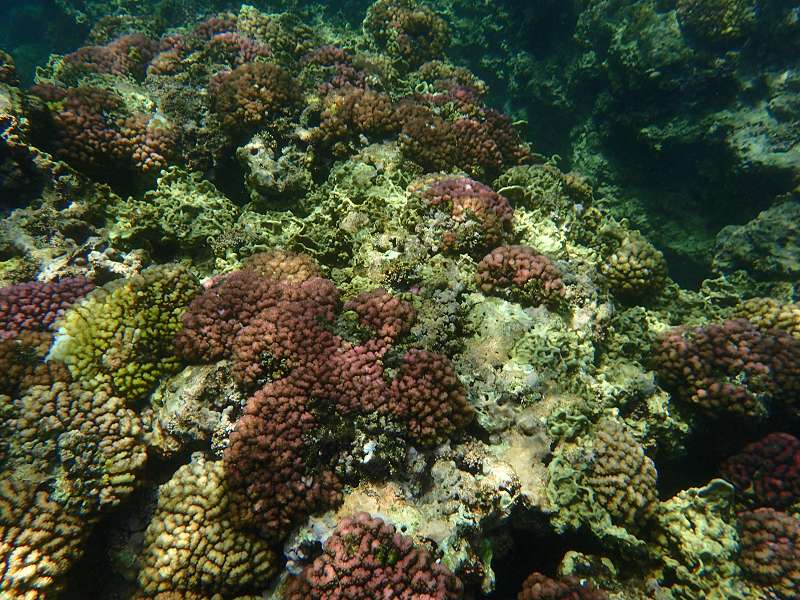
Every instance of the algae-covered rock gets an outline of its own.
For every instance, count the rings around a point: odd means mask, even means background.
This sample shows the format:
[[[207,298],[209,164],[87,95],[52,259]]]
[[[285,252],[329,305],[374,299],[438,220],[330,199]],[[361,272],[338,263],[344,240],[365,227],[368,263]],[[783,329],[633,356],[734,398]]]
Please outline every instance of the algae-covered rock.
[[[239,212],[238,208],[211,183],[202,179],[200,175],[172,167],[162,173],[158,180],[157,188],[145,194],[142,200],[129,199],[111,207],[108,237],[112,244],[121,248],[148,248],[154,257],[168,260],[188,256],[199,262],[208,261],[218,256],[225,257],[226,251],[231,249],[226,241],[231,238]]]
[[[145,409],[142,416],[146,441],[149,447],[165,457],[173,456],[186,447],[196,447],[201,444],[210,446],[219,458],[227,444],[229,434],[245,400],[234,384],[229,368],[224,362],[213,365],[189,366],[176,375],[161,382],[152,395],[149,409]]]
[[[714,257],[714,268],[727,274],[741,268],[758,280],[773,280],[796,281],[800,274],[800,202],[792,199],[780,203],[762,212],[754,219],[745,225],[727,227],[718,234]]]

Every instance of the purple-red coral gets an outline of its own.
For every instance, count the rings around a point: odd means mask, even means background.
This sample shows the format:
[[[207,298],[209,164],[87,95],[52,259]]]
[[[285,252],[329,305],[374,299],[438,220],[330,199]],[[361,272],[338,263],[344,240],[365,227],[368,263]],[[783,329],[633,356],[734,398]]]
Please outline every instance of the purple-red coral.
[[[453,121],[446,120],[424,107],[412,105],[408,105],[400,110],[403,126],[400,138],[400,146],[406,156],[430,171],[450,170],[456,166],[474,176],[491,176],[499,172],[503,165],[503,155],[486,124],[474,119],[460,118]]]
[[[51,129],[44,143],[51,148],[56,157],[79,169],[86,169],[108,178],[118,171],[126,172],[137,171],[145,173],[157,171],[166,166],[168,158],[174,154],[178,136],[174,126],[160,115],[128,111],[120,94],[109,89],[84,86],[65,90],[51,86],[34,86],[31,91],[51,103]]]
[[[282,377],[295,369],[307,367],[314,361],[336,350],[340,343],[340,339],[319,325],[323,321],[332,321],[338,300],[338,291],[330,281],[322,278],[312,278],[300,284],[276,283],[259,300],[259,310],[241,330],[234,339],[232,369],[234,377],[240,384],[251,387]]]
[[[558,304],[565,294],[565,289],[559,273],[549,258],[526,246],[512,245],[505,245],[494,249],[480,261],[477,267],[476,280],[479,287],[484,293],[504,296],[510,299],[533,305],[543,304],[554,305]]]
[[[432,445],[442,442],[454,431],[467,425],[473,417],[472,409],[466,399],[465,389],[456,375],[452,364],[447,357],[420,349],[412,349],[403,357],[401,366],[397,375],[392,382],[392,411],[407,424],[409,437],[421,445]]]
[[[0,289],[0,339],[14,337],[25,331],[45,331],[51,329],[59,316],[69,307],[92,290],[95,285],[82,277],[74,277],[51,282],[27,282]]]
[[[409,327],[414,311],[382,290],[359,296],[352,306],[381,337],[355,345],[328,330],[333,325],[339,292],[330,281],[316,276],[302,281],[268,279],[247,269],[222,278],[193,301],[184,317],[184,328],[176,343],[185,357],[210,361],[231,355],[234,378],[246,388],[263,387],[248,400],[243,417],[238,421],[225,454],[225,467],[229,485],[236,500],[240,521],[278,540],[310,512],[338,502],[340,485],[329,466],[334,457],[321,454],[328,446],[316,447],[312,441],[320,419],[376,413],[391,417],[407,425],[409,441],[426,446],[441,442],[456,429],[465,426],[473,416],[462,385],[447,357],[415,349],[405,354],[395,380],[388,382],[382,361],[395,336]]]
[[[249,131],[256,127],[272,120],[291,109],[296,104],[299,86],[289,71],[277,64],[264,62],[243,63],[231,71],[222,71],[212,78],[208,87],[214,110],[220,117],[225,126],[240,131]]]
[[[787,333],[775,330],[761,331],[745,319],[735,319],[694,329],[675,328],[662,335],[653,349],[652,362],[661,383],[683,399],[698,405],[710,412],[724,411],[749,416],[764,415],[767,411],[767,404],[770,400],[782,402],[792,401],[800,395],[800,342]]]
[[[258,302],[264,292],[263,279],[256,273],[250,270],[241,270],[223,277],[193,299],[183,316],[183,328],[176,338],[176,344],[179,354],[191,361],[213,362],[232,354],[233,341],[243,326],[248,323],[258,309]]]
[[[389,598],[401,600],[456,600],[462,597],[462,583],[446,567],[434,560],[426,550],[415,546],[410,539],[396,532],[393,526],[366,513],[358,513],[352,517],[343,519],[324,544],[322,554],[303,570],[299,576],[290,582],[286,594],[287,600],[375,600],[379,598]]]
[[[479,250],[483,252],[501,243],[512,231],[513,210],[508,200],[495,192],[488,186],[466,177],[444,177],[433,181],[422,193],[423,200],[431,207],[437,207],[448,211],[452,222],[448,231],[443,234],[443,244],[445,249],[452,248],[458,250]]]
[[[743,570],[752,580],[769,588],[775,598],[782,600],[796,600],[800,595],[800,520],[771,508],[761,508],[753,511],[744,512],[739,515],[740,545],[740,553],[739,562]]]
[[[224,456],[226,479],[240,524],[255,528],[269,539],[276,541],[285,537],[298,522],[314,511],[339,503],[341,485],[335,475],[323,466],[318,466],[319,458],[312,453],[306,442],[306,437],[317,428],[318,423],[311,409],[309,390],[307,384],[292,376],[267,385],[248,400],[243,415],[237,422]]]
[[[74,80],[81,75],[89,73],[112,74],[116,75],[129,76],[139,79],[144,78],[148,63],[154,57],[158,44],[139,33],[133,33],[119,38],[103,46],[87,46],[65,56],[63,60],[61,77],[66,76],[68,80]]]
[[[410,330],[417,316],[411,304],[391,295],[383,288],[379,288],[370,292],[364,292],[347,302],[344,306],[345,310],[355,311],[362,326],[367,327],[387,342],[393,341]]]
[[[722,475],[753,500],[756,506],[766,506],[780,509],[785,508],[800,500],[800,440],[788,433],[771,433],[760,440],[745,447],[742,452],[729,458],[722,466]]]
[[[526,579],[516,600],[607,600],[608,596],[605,592],[594,587],[590,581],[583,585],[576,577],[569,576],[557,579],[553,579],[535,571]]]

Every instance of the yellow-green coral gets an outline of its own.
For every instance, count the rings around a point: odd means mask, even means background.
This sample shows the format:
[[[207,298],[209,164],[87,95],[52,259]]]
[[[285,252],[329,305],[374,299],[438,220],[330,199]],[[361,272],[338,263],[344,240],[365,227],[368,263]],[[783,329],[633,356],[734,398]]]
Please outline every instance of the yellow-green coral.
[[[224,597],[233,598],[249,592],[254,594],[265,589],[275,570],[277,559],[269,545],[270,541],[237,529],[232,522],[229,510],[229,499],[224,483],[224,473],[222,461],[211,462],[196,454],[191,463],[179,468],[170,481],[160,487],[158,507],[146,533],[139,581],[143,598],[189,598],[200,600]]]
[[[800,303],[783,303],[772,298],[761,297],[750,299],[742,303],[734,309],[734,317],[746,318],[760,329],[777,329],[785,331],[794,337],[800,339]]]
[[[585,438],[576,446],[569,445],[558,448],[548,468],[547,496],[556,511],[552,517],[553,525],[560,530],[588,525],[601,539],[608,538],[640,550],[644,548],[643,542],[635,537],[657,509],[656,472],[653,462],[645,455],[642,447],[625,426],[613,420],[605,419],[598,425],[594,436]]]
[[[7,407],[9,447],[4,460],[6,468],[27,469],[37,477],[52,481],[53,497],[75,513],[90,515],[107,506],[116,505],[133,490],[137,473],[147,459],[139,417],[125,406],[125,400],[112,394],[107,384],[101,384],[91,389],[83,389],[81,382],[54,381],[51,385],[34,385]]]
[[[666,262],[662,254],[647,241],[638,237],[625,237],[615,251],[606,258],[601,266],[600,270],[606,284],[615,295],[622,299],[630,301],[646,299],[656,295],[662,291],[666,282],[667,272]]]
[[[661,504],[657,517],[655,551],[661,562],[663,571],[655,575],[660,579],[667,579],[673,583],[669,587],[671,597],[677,599],[711,598],[718,600],[732,600],[758,597],[744,580],[736,561],[739,549],[738,536],[733,521],[734,488],[729,483],[716,478],[703,487],[687,489]]]
[[[145,269],[141,275],[113,282],[95,290],[80,303],[65,313],[59,324],[59,333],[50,354],[50,358],[63,360],[74,379],[79,380],[86,389],[97,389],[104,385],[110,386],[115,394],[133,403],[145,397],[155,386],[160,377],[176,372],[180,363],[173,346],[173,339],[181,327],[181,316],[188,304],[199,290],[198,282],[185,268],[172,265],[162,265]]]

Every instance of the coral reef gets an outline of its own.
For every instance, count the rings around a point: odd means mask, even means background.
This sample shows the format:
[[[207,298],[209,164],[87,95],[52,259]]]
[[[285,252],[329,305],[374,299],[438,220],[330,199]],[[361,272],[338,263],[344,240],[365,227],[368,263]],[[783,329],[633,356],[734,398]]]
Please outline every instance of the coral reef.
[[[588,476],[588,483],[605,509],[614,521],[629,527],[636,527],[647,521],[653,513],[657,499],[656,494],[656,471],[652,462],[635,439],[625,427],[612,421],[605,421],[598,429],[594,447],[595,459]]]
[[[421,597],[439,600],[455,600],[462,597],[462,583],[424,550],[414,546],[410,539],[396,532],[393,526],[362,512],[340,521],[333,533],[324,543],[323,553],[290,584],[285,597],[289,600],[320,598],[339,598],[370,599],[380,594],[402,598]]]
[[[710,412],[727,412],[749,416],[759,416],[767,413],[770,402],[791,402],[798,391],[800,368],[800,346],[795,338],[780,330],[770,330],[763,332],[744,319],[736,319],[687,330],[680,328],[666,332],[653,349],[652,361],[661,381],[684,399]]]
[[[800,541],[800,522],[790,515],[767,508],[762,508],[746,512],[739,514],[741,542],[741,554],[739,560],[743,570],[755,581],[764,585],[777,599],[786,600],[797,596],[799,586],[797,566],[798,556],[797,546]]]
[[[5,473],[0,486],[0,561],[3,565],[3,575],[0,581],[0,592],[9,597],[29,598],[37,600],[57,593],[64,588],[66,574],[74,560],[82,554],[82,546],[86,537],[81,518],[67,512],[44,492],[37,492]]]
[[[145,534],[141,569],[139,575],[142,598],[165,598],[176,595],[184,597],[212,597],[221,593],[232,596],[263,589],[276,569],[276,557],[269,544],[254,535],[240,531],[234,526],[229,495],[225,487],[222,462],[208,461],[196,455],[190,463],[179,468],[169,481],[159,488],[158,505]]]
[[[477,265],[476,281],[480,289],[487,294],[496,294],[531,305],[547,304],[556,306],[565,295],[565,288],[557,269],[547,257],[526,246],[499,246],[485,256]]]
[[[0,55],[0,382],[0,597],[42,599],[79,597],[152,599],[465,598],[763,599],[797,597],[798,413],[800,350],[796,247],[798,81],[797,4],[742,0],[537,3],[389,0],[318,6],[302,0],[279,0],[260,7],[202,0],[85,0],[57,5],[84,23],[72,41],[35,70],[23,45]],[[8,22],[31,8],[12,6]]]
[[[448,438],[450,434],[468,424],[473,416],[472,410],[467,402],[463,387],[447,358],[424,350],[412,349],[402,359],[402,363],[397,375],[392,381],[392,412],[407,423],[409,438],[420,445],[435,445]]]
[[[606,600],[608,597],[606,593],[593,587],[591,583],[584,585],[577,578],[569,576],[558,580],[552,579],[540,573],[535,572],[528,576],[523,584],[523,588],[517,596],[517,600]]]

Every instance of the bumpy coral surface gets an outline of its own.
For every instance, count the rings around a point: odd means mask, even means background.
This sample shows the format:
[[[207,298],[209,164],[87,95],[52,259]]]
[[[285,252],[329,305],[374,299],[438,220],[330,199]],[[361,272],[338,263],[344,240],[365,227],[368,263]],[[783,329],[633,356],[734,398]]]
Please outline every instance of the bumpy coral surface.
[[[407,599],[456,600],[462,597],[462,583],[425,550],[414,545],[411,539],[396,532],[395,528],[381,519],[372,517],[367,513],[359,513],[340,521],[333,533],[324,543],[322,555],[317,558],[290,584],[286,594],[287,600],[342,600],[346,598],[356,600],[371,600],[378,597]]]
[[[507,240],[512,230],[513,211],[509,202],[505,197],[494,192],[490,187],[468,178],[441,178],[433,181],[422,192],[423,199],[431,207],[449,211],[450,220],[443,225],[446,229],[442,235],[444,248],[481,252],[498,245]]]
[[[800,339],[800,303],[781,302],[775,299],[766,297],[748,299],[735,308],[734,316],[744,318],[763,330],[777,329],[785,331],[794,337]]]
[[[739,522],[741,541],[741,553],[739,562],[746,573],[755,581],[762,584],[779,600],[790,600],[798,597],[800,590],[800,522],[790,515],[768,508],[763,508],[739,514]]]
[[[321,277],[322,273],[319,265],[311,256],[301,253],[288,252],[283,250],[272,250],[253,254],[242,262],[245,270],[251,271],[268,280],[285,281],[289,283],[301,283],[314,277]]]
[[[259,299],[259,311],[237,334],[233,344],[233,374],[237,381],[246,386],[251,387],[279,378],[293,370],[308,367],[319,358],[325,358],[339,346],[339,340],[319,324],[325,321],[331,322],[338,299],[338,292],[330,281],[316,277],[295,285],[287,283],[267,286],[266,291]]]
[[[28,282],[0,289],[0,339],[13,337],[24,331],[43,331],[51,329],[58,318],[64,311],[93,289],[94,285],[83,277],[76,277],[53,282]]]
[[[53,597],[63,589],[67,572],[72,565],[82,554],[82,546],[87,536],[83,519],[68,512],[44,492],[37,492],[33,486],[19,481],[10,472],[2,471],[0,482],[0,595],[9,598],[23,598],[31,600],[43,600]]]
[[[51,480],[64,496],[62,502],[74,512],[92,515],[103,508],[117,504],[134,489],[136,478],[147,459],[139,417],[126,406],[125,400],[113,394],[107,385],[100,385],[88,391],[79,383],[55,380],[51,382],[31,386],[5,406],[8,449],[3,457],[6,467],[30,469]]]
[[[48,385],[54,372],[58,370],[64,371],[62,364],[55,362],[44,363],[52,340],[52,334],[48,332],[42,332],[24,331],[13,337],[0,338],[0,394],[14,395],[18,392],[38,383],[44,385]]]
[[[547,257],[526,246],[501,246],[488,253],[478,264],[476,278],[479,288],[487,294],[496,294],[530,305],[548,304],[555,305],[565,296],[564,285],[556,268]]]
[[[110,385],[116,393],[133,402],[147,395],[161,376],[174,373],[180,364],[174,349],[173,339],[181,328],[181,317],[187,306],[199,290],[197,282],[186,269],[172,265],[149,267],[140,275],[109,284],[96,290],[81,303],[65,313],[59,324],[59,335],[51,353],[53,357],[63,359],[73,376],[91,388]]]
[[[378,46],[386,50],[391,55],[413,67],[417,66],[426,61],[439,57],[449,42],[448,28],[446,22],[429,8],[412,0],[378,0],[369,8],[364,23],[364,28]]]
[[[240,525],[254,527],[270,540],[276,542],[286,536],[299,520],[320,509],[336,504],[341,498],[339,481],[331,471],[317,466],[320,459],[307,444],[306,439],[318,427],[307,385],[292,377],[265,386],[248,400],[244,413],[237,423],[224,458],[226,480],[232,495],[237,520]]]
[[[215,282],[192,300],[182,318],[183,326],[174,340],[179,353],[189,360],[212,362],[231,354],[233,341],[240,329],[247,324],[258,310],[258,302],[262,289],[262,278],[252,270],[247,269],[230,274]]]
[[[231,511],[229,494],[225,487],[222,463],[207,460],[196,455],[191,462],[177,470],[170,480],[159,489],[158,506],[145,534],[142,567],[139,576],[142,598],[212,598],[224,594],[227,598],[257,592],[265,588],[276,567],[276,557],[267,540],[235,528]]]
[[[396,377],[392,380],[393,412],[407,422],[410,438],[421,445],[432,445],[442,442],[454,431],[463,427],[471,421],[473,415],[472,410],[466,398],[464,389],[447,357],[422,350],[410,350],[403,358],[401,366]]]
[[[583,584],[575,577],[570,576],[559,579],[552,579],[540,573],[534,572],[524,581],[522,588],[516,600],[605,600],[609,597],[605,592],[596,588],[589,582]]]
[[[800,343],[787,333],[777,330],[762,331],[745,319],[736,319],[686,330],[679,328],[665,332],[653,349],[652,361],[663,384],[676,392],[678,396],[711,412],[727,412],[751,416],[764,414],[770,401],[791,402],[800,390]]]
[[[663,288],[666,282],[667,268],[663,255],[650,244],[642,239],[625,238],[617,249],[607,257],[601,267],[601,273],[610,289],[621,298],[630,300],[645,299],[658,294]]]
[[[374,332],[388,343],[393,341],[410,330],[415,321],[416,315],[412,305],[407,302],[389,294],[384,288],[378,288],[370,292],[363,292],[356,297],[345,303],[344,310],[354,310],[361,324]]]
[[[595,454],[588,479],[589,484],[603,507],[608,511],[613,521],[634,529],[643,525],[652,515],[657,505],[656,470],[652,460],[644,454],[643,448],[623,425],[610,420],[604,422],[598,429],[594,448]]]
[[[147,65],[154,55],[157,45],[154,41],[141,34],[136,33],[121,37],[103,46],[85,46],[76,51],[65,56],[58,70],[58,77],[63,81],[76,81],[83,75],[90,73],[108,74],[130,76],[137,79],[143,79]]]
[[[741,452],[728,459],[722,466],[723,475],[750,498],[758,506],[766,506],[778,509],[789,507],[800,499],[800,440],[788,433],[771,433],[760,440],[746,446]]]
[[[329,145],[363,135],[369,137],[382,137],[396,132],[400,126],[396,108],[388,95],[368,89],[348,85],[339,89],[335,89],[328,93],[324,100],[325,107],[321,115],[321,123],[312,136],[324,144]]]
[[[215,109],[222,119],[224,124],[231,129],[248,131],[261,124],[275,118],[291,107],[296,98],[297,86],[290,73],[277,64],[261,62],[243,64],[231,71],[218,74],[210,83],[209,89],[213,96]]]
[[[176,133],[172,124],[159,114],[128,110],[121,94],[112,89],[86,86],[64,89],[49,86],[37,86],[32,91],[49,102],[51,108],[51,122],[44,139],[46,147],[51,148],[56,156],[76,168],[92,173],[101,178],[109,179],[116,175],[108,169],[125,172],[154,173],[166,166],[167,160],[176,150]]]

